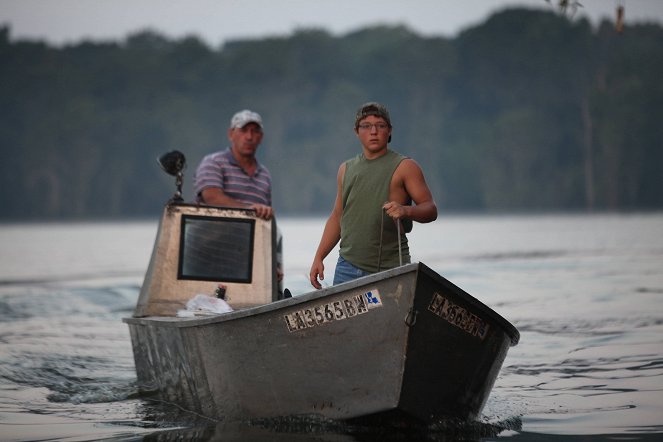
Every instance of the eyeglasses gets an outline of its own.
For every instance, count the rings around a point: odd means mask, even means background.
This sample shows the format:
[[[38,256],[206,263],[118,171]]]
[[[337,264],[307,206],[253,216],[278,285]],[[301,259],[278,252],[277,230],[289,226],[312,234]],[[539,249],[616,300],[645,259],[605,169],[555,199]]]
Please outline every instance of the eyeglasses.
[[[373,124],[369,123],[363,123],[358,125],[359,130],[370,130],[374,127],[379,131],[383,131],[389,128],[389,125],[385,123],[377,123]]]

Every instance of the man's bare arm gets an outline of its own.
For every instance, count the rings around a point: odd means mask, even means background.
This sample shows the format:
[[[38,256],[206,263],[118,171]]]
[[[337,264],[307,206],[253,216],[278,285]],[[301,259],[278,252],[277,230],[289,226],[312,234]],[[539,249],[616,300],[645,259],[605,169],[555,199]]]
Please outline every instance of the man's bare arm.
[[[434,221],[437,217],[437,208],[420,166],[413,159],[405,159],[399,165],[395,173],[395,178],[403,183],[403,188],[415,205],[403,205],[395,201],[388,202],[383,207],[388,215],[395,219],[405,218],[422,223],[426,223]]]

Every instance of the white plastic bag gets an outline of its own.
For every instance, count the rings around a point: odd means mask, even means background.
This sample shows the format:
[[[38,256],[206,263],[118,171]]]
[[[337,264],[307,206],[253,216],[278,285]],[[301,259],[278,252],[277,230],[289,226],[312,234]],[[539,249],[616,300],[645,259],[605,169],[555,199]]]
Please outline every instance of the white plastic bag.
[[[198,294],[186,303],[186,310],[180,310],[176,313],[178,317],[191,317],[197,315],[206,315],[227,313],[233,311],[232,307],[227,302],[222,299],[204,294]]]

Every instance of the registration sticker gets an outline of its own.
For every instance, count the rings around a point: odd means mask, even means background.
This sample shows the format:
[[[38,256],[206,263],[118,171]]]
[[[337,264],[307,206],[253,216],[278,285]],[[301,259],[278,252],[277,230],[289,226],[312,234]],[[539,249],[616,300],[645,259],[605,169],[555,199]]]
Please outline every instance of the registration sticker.
[[[489,328],[488,324],[476,315],[457,305],[447,299],[438,293],[434,293],[433,297],[429,306],[428,310],[452,324],[458,327],[467,333],[483,340],[486,336]]]
[[[367,313],[371,310],[383,306],[383,304],[378,290],[374,289],[364,293],[352,295],[327,303],[323,303],[309,307],[284,315],[285,324],[289,332],[294,332],[323,325],[329,323],[355,317]]]
[[[372,309],[378,307],[382,307],[382,302],[379,293],[377,289],[374,290],[370,291],[369,291],[364,294],[365,297],[367,301],[368,307],[368,309]]]

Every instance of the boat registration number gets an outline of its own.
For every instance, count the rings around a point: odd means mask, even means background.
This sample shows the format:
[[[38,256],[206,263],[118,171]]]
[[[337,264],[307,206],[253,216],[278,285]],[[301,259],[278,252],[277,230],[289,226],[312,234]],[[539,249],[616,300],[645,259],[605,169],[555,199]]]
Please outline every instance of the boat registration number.
[[[457,305],[447,299],[438,293],[435,293],[428,308],[431,312],[450,323],[458,327],[467,333],[483,340],[486,336],[488,331],[489,325],[475,314],[471,313],[464,308]]]
[[[380,295],[377,289],[363,293],[353,295],[327,303],[322,303],[309,307],[284,315],[285,324],[289,332],[294,332],[319,326],[329,323],[355,317],[367,313],[371,310],[378,307],[382,307],[382,303]]]

